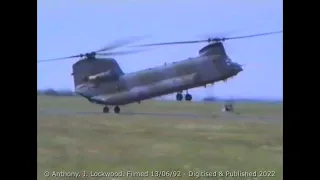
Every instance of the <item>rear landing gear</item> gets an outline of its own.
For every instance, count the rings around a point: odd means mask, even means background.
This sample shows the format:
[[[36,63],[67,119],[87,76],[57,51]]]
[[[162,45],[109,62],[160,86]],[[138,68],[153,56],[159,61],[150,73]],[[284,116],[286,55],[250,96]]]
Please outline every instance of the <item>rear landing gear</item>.
[[[115,106],[114,111],[117,115],[120,111],[120,110],[119,106]]]
[[[114,109],[114,111],[117,115],[120,111],[120,107],[119,106],[115,106]],[[109,109],[106,105],[103,109],[103,113],[109,113]]]
[[[103,109],[103,113],[109,113],[109,109],[106,105]]]

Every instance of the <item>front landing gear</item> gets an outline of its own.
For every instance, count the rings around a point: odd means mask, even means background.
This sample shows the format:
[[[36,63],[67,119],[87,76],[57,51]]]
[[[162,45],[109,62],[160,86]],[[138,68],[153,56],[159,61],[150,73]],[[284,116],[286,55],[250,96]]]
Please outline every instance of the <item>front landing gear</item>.
[[[115,106],[114,111],[117,115],[120,111],[120,110],[119,106]]]
[[[109,113],[109,109],[106,105],[103,109],[103,113]]]
[[[180,92],[176,94],[176,100],[178,101],[182,101],[183,99],[183,97],[182,92],[181,94]],[[185,100],[187,101],[191,101],[192,99],[192,95],[187,92],[187,94],[185,94]]]
[[[185,96],[185,100],[187,101],[191,101],[192,99],[192,95],[187,93]]]

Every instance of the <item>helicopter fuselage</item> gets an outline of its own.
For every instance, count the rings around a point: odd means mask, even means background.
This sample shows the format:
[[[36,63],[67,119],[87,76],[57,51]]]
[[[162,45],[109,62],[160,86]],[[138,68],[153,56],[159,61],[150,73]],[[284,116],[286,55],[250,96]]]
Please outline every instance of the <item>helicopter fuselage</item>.
[[[189,89],[203,86],[214,83],[218,81],[225,80],[238,74],[242,69],[240,65],[231,61],[227,56],[215,55],[207,55],[188,59],[181,61],[135,72],[121,75],[116,79],[102,82],[98,84],[84,83],[77,87],[76,88],[76,92],[87,98],[90,102],[105,105],[124,105],[145,100],[148,99]]]

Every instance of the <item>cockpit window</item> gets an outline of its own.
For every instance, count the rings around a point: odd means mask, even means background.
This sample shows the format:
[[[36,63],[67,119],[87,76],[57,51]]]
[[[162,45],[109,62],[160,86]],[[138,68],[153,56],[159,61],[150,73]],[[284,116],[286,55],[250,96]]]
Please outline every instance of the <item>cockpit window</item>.
[[[232,63],[232,62],[230,58],[228,56],[226,59],[226,63],[229,67]]]

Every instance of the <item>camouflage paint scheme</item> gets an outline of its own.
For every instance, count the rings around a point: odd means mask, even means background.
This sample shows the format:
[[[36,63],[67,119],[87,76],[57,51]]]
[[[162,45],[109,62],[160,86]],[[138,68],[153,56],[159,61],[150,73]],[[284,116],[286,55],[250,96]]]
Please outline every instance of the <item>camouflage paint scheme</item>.
[[[199,51],[199,57],[191,58],[177,62],[126,74],[122,71],[115,59],[84,59],[79,61],[73,65],[73,72],[75,88],[75,92],[86,98],[93,103],[105,105],[125,105],[130,103],[139,102],[144,100],[193,88],[207,85],[218,81],[225,80],[236,75],[243,70],[239,64],[232,62],[225,52],[223,45],[220,43],[210,44]],[[104,72],[109,72],[104,74],[110,74],[111,70],[113,75],[107,78],[102,79],[98,79],[94,81],[85,81],[84,77],[95,75]]]

